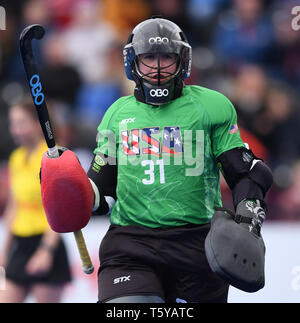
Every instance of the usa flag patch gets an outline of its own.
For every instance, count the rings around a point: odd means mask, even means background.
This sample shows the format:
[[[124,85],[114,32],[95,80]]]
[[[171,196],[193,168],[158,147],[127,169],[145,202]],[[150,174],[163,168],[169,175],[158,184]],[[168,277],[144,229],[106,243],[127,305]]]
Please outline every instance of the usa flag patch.
[[[237,124],[233,124],[232,126],[231,124],[230,130],[230,134],[237,133],[238,129],[238,128]]]

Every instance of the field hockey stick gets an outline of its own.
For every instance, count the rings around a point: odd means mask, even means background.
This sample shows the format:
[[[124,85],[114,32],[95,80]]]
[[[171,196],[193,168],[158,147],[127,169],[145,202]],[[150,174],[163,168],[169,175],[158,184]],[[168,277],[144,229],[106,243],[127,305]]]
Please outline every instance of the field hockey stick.
[[[37,69],[32,49],[32,40],[34,39],[41,40],[45,34],[45,30],[41,25],[35,24],[27,27],[23,30],[20,36],[20,49],[23,62],[32,97],[38,116],[39,120],[48,148],[48,153],[51,158],[56,158],[60,156],[56,145],[47,107],[40,78]],[[91,274],[94,270],[94,268],[89,255],[82,232],[79,230],[74,232],[74,235],[82,263],[82,269],[87,274]]]

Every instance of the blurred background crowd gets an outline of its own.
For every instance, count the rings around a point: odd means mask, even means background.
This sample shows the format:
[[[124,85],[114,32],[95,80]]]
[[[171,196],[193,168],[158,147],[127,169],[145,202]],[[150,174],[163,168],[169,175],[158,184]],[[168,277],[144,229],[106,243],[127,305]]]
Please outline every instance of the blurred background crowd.
[[[36,23],[43,25],[46,29],[46,35],[42,41],[34,41],[33,46],[46,96],[58,143],[71,149],[77,153],[85,169],[88,168],[96,142],[96,129],[107,108],[119,97],[133,93],[134,83],[126,79],[123,66],[122,49],[133,26],[157,13],[177,23],[184,31],[193,49],[192,74],[185,84],[195,84],[217,90],[226,95],[236,107],[241,135],[256,155],[264,159],[274,172],[274,184],[268,197],[268,220],[300,221],[300,34],[300,18],[298,30],[292,26],[292,20],[297,23],[296,16],[292,14],[292,8],[300,5],[300,1],[278,0],[105,0],[3,0],[0,4],[6,10],[6,30],[0,30],[0,217],[7,199],[7,160],[15,146],[9,134],[8,108],[29,92],[19,51],[19,35],[25,26]],[[230,206],[231,194],[223,181],[222,188],[224,204]]]

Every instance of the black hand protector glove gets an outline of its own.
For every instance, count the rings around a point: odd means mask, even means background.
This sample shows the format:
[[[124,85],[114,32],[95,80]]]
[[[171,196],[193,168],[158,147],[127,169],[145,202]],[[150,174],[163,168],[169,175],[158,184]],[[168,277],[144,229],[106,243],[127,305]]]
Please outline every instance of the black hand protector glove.
[[[260,230],[265,217],[265,210],[262,206],[263,201],[257,200],[244,199],[238,204],[236,214],[224,208],[216,208],[216,211],[212,218],[210,230],[205,240],[205,251],[208,262],[213,272],[217,273],[223,280],[235,287],[247,292],[255,292],[264,287],[265,281],[265,245]]]
[[[91,184],[75,153],[70,150],[59,148],[59,157],[53,158],[49,158],[48,152],[44,152],[41,163],[41,195],[44,208],[48,222],[53,231],[61,233],[64,232],[74,232],[79,230],[87,224],[90,218],[93,206],[94,198],[94,192]]]
[[[260,235],[261,227],[265,219],[266,215],[266,210],[267,210],[265,202],[261,200],[244,199],[237,205],[235,219],[234,219],[237,223],[241,223],[244,226],[251,232],[255,233],[256,235]]]

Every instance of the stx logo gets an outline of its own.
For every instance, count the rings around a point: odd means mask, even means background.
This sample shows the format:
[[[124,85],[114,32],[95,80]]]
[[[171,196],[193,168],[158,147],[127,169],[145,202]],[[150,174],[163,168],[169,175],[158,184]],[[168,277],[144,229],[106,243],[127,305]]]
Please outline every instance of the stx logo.
[[[165,44],[169,43],[169,39],[165,37],[161,38],[162,37],[151,37],[149,40],[149,44]]]
[[[168,89],[153,89],[151,90],[150,91],[150,95],[153,97],[157,97],[168,96],[169,94],[169,93]]]
[[[130,281],[130,277],[131,277],[129,274],[128,276],[124,276],[120,277],[114,279],[114,284],[122,283],[123,282]]]

